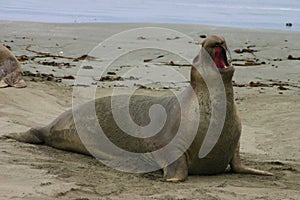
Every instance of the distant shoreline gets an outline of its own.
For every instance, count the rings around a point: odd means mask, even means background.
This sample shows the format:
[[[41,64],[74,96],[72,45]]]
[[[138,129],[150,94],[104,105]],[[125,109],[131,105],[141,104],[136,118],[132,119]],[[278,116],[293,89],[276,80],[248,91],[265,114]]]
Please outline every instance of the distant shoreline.
[[[248,27],[230,26],[214,25],[208,24],[178,23],[168,23],[160,22],[162,23],[156,22],[44,22],[36,21],[16,20],[6,20],[0,19],[0,22],[7,23],[24,23],[49,24],[56,25],[54,24],[61,25],[93,25],[91,24],[100,25],[107,25],[111,24],[112,25],[132,25],[155,26],[159,25],[160,26],[170,25],[171,26],[181,26],[179,25],[186,26],[197,26],[212,27],[228,29],[236,29],[254,31],[264,31],[273,32],[294,33],[300,33],[300,28],[299,30],[291,29],[293,28],[279,29],[266,28]]]

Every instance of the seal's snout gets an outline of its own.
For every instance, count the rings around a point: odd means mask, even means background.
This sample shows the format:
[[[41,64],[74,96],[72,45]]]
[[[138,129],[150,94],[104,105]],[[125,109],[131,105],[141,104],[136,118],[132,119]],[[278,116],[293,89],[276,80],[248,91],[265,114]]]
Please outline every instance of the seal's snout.
[[[225,49],[222,47],[217,47],[215,48],[214,61],[215,63],[217,68],[222,69],[230,67],[230,65],[229,65]]]
[[[217,36],[213,35],[204,40],[202,44],[202,47],[206,50],[213,60],[215,64],[215,65],[219,70],[220,71],[224,72],[225,71],[229,68],[233,68],[228,61],[227,52],[229,53],[225,40],[223,36]]]

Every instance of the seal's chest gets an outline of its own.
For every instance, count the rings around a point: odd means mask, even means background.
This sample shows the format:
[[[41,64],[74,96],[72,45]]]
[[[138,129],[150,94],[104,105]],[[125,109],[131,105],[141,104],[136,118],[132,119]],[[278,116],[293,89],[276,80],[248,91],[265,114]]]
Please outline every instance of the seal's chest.
[[[225,171],[237,148],[240,135],[240,127],[238,123],[228,124],[225,123],[223,130],[218,140],[210,152],[203,158],[199,158],[199,152],[201,147],[199,146],[194,149],[190,149],[189,154],[191,159],[189,165],[189,174],[212,174],[221,173]]]

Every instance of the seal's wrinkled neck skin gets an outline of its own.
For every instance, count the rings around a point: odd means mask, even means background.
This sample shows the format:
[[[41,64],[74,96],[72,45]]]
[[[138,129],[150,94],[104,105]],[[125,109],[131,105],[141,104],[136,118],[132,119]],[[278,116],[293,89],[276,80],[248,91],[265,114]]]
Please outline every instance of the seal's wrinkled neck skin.
[[[201,99],[205,97],[209,98],[209,94],[206,82],[208,80],[214,81],[214,79],[221,77],[224,85],[227,98],[231,97],[233,98],[232,78],[235,70],[228,62],[226,52],[228,51],[227,46],[225,40],[222,36],[211,36],[204,40],[202,44],[202,48],[199,53],[194,60],[192,69],[191,70],[191,85],[195,92]]]

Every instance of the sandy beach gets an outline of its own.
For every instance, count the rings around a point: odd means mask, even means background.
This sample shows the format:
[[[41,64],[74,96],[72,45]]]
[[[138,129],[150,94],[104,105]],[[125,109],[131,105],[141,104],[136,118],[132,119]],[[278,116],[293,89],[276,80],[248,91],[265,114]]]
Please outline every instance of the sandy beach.
[[[130,174],[110,169],[91,157],[58,150],[47,146],[26,144],[10,140],[0,140],[0,199],[72,199],[76,200],[99,199],[235,199],[296,199],[300,198],[300,124],[300,53],[299,42],[300,32],[264,30],[253,30],[195,25],[159,24],[54,24],[0,21],[0,41],[9,47],[20,61],[28,87],[23,89],[9,88],[0,89],[0,136],[14,132],[22,132],[34,127],[47,125],[60,114],[72,107],[72,93],[74,87],[89,87],[89,84],[98,85],[95,97],[109,95],[113,88],[128,88],[132,86],[139,86],[138,94],[161,95],[167,93],[169,89],[180,92],[189,82],[190,63],[200,49],[200,42],[208,35],[217,34],[225,37],[231,51],[231,57],[236,68],[234,79],[235,100],[240,112],[243,128],[241,140],[241,156],[245,165],[272,172],[275,176],[267,177],[226,173],[213,176],[189,176],[187,181],[180,183],[169,183],[162,181],[162,176],[160,172],[145,174]],[[155,27],[174,30],[162,35],[145,31],[138,32],[138,34],[126,34],[111,40],[112,36],[121,32],[143,27]],[[85,74],[93,73],[93,78],[84,82],[74,82],[81,68]],[[139,49],[140,46],[162,44],[164,47],[178,49],[177,55],[162,48],[157,49],[149,48]],[[103,40],[107,54],[100,54],[95,49]],[[168,69],[182,74],[182,78],[173,78],[168,76]],[[161,71],[153,70],[153,66],[161,66]],[[106,69],[106,63],[110,63],[110,67]],[[112,59],[119,55],[117,60]]]

